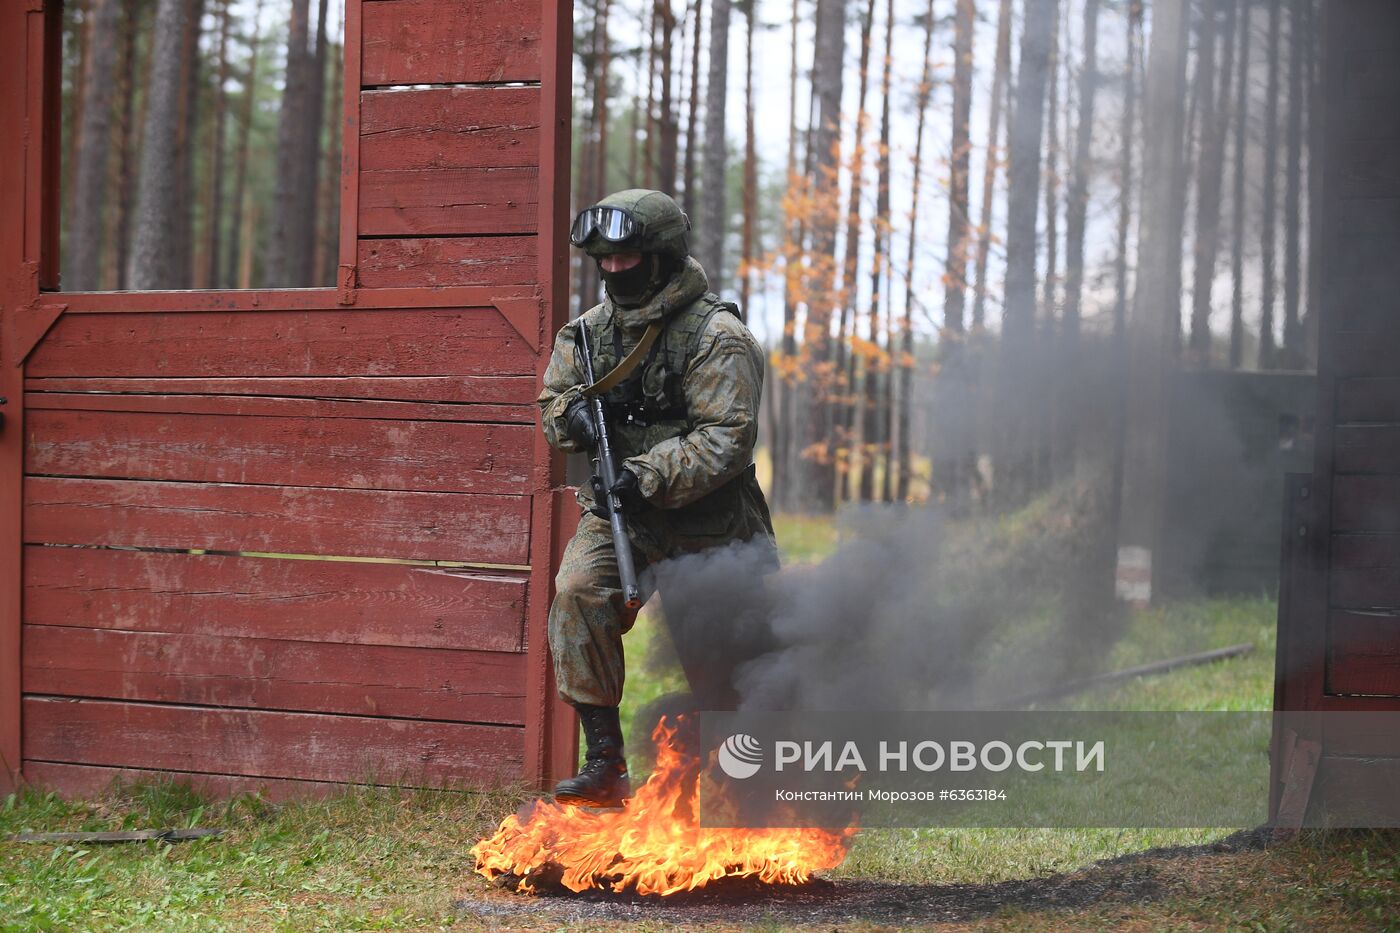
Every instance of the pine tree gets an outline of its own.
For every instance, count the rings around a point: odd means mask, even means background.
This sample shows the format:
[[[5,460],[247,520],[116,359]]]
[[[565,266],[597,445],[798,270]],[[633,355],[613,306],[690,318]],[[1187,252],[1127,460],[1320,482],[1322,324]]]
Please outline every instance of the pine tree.
[[[74,197],[64,286],[69,290],[85,291],[100,288],[100,268],[103,220],[114,105],[115,78],[119,47],[114,38],[118,32],[122,13],[120,0],[91,0],[88,13],[92,20],[92,28],[102,40],[93,43],[81,88],[82,119],[74,173]]]
[[[899,380],[897,444],[898,481],[895,495],[899,501],[909,501],[912,474],[912,445],[911,440],[912,380],[914,360],[913,320],[916,247],[918,240],[918,215],[922,181],[923,151],[927,110],[932,94],[932,52],[935,18],[933,0],[929,0],[928,7],[923,17],[925,33],[922,74],[917,93],[917,126],[912,168],[908,240],[905,273],[905,306],[901,325],[900,356],[897,361]]]
[[[138,291],[169,287],[176,281],[179,270],[175,263],[176,159],[175,139],[180,118],[180,88],[181,49],[189,10],[186,0],[158,0],[152,43],[151,78],[148,89],[130,266],[127,278],[129,287]]]

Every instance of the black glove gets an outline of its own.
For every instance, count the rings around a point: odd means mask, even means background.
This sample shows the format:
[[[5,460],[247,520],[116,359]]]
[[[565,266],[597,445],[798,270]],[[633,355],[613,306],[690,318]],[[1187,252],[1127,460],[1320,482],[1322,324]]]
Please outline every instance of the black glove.
[[[567,406],[565,413],[566,434],[573,442],[582,447],[591,450],[597,445],[596,433],[589,409],[589,401],[580,395]]]
[[[649,505],[641,494],[637,477],[630,469],[623,468],[617,480],[610,489],[619,496],[624,511],[633,514],[646,509]],[[592,476],[589,481],[592,489],[595,505],[590,511],[601,519],[610,520],[611,514],[609,505],[610,500],[604,489],[602,482],[597,476]]]
[[[641,493],[637,476],[630,469],[624,468],[619,471],[618,477],[610,491],[618,497],[624,511],[635,514],[646,507],[647,503]]]

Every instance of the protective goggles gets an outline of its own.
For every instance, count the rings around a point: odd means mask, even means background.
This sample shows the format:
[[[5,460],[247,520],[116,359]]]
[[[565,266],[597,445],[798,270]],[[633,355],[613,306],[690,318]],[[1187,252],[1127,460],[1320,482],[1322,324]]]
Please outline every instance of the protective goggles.
[[[627,211],[619,208],[594,206],[581,211],[574,220],[570,235],[570,241],[573,246],[581,247],[596,233],[611,242],[616,243],[627,241],[642,230],[642,225]]]

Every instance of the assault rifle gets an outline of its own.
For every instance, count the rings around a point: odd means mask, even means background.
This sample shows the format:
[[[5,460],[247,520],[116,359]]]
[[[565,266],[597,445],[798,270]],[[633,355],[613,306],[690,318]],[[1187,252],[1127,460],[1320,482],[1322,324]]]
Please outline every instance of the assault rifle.
[[[592,457],[595,493],[606,500],[605,507],[608,513],[621,586],[626,607],[633,610],[642,606],[631,547],[623,518],[624,507],[620,497],[611,491],[618,478],[620,471],[612,446],[605,406],[601,396],[585,396],[593,424],[596,441]],[[590,387],[596,383],[590,341],[587,326],[581,319],[578,323],[578,345],[582,358],[584,373]]]

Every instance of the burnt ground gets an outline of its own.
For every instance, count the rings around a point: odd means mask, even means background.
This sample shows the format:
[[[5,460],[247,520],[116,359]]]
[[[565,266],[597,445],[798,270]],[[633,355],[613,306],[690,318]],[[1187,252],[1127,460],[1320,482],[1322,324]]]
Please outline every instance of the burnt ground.
[[[1167,889],[1158,866],[1162,859],[1187,859],[1261,849],[1267,845],[1266,829],[1240,831],[1225,839],[1205,845],[1151,849],[1099,862],[1073,873],[987,884],[916,885],[864,880],[815,881],[801,887],[771,887],[742,878],[667,898],[595,891],[576,894],[560,889],[531,896],[485,886],[481,896],[455,901],[453,906],[462,922],[474,925],[508,927],[517,923],[568,926],[635,922],[686,927],[702,924],[739,924],[824,925],[859,922],[886,925],[941,923],[977,920],[1008,909],[1033,910],[1073,909],[1111,903],[1135,903],[1163,897]]]

